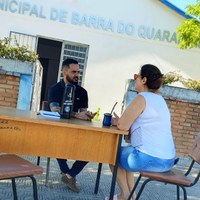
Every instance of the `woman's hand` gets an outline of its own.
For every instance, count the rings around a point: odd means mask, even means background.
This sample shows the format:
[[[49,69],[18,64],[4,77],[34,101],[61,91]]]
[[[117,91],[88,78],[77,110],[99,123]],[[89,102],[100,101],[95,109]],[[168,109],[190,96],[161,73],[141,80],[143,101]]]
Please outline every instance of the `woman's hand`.
[[[118,121],[119,119],[119,117],[115,112],[113,113],[114,117],[113,116],[111,122],[112,126],[117,126]]]

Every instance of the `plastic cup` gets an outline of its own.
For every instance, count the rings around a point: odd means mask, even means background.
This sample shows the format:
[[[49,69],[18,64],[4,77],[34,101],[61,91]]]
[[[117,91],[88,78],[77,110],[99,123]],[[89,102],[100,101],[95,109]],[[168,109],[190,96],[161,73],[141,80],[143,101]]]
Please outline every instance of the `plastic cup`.
[[[112,116],[110,113],[105,113],[104,115],[103,122],[103,126],[111,126],[111,122]]]

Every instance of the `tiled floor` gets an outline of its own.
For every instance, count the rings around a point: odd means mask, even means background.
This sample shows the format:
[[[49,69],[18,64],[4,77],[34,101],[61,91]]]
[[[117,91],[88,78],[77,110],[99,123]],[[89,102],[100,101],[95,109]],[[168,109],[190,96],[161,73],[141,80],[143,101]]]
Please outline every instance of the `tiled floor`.
[[[77,177],[78,184],[81,188],[81,192],[77,194],[69,190],[60,180],[60,174],[57,163],[55,159],[51,159],[50,172],[50,177],[49,182],[47,186],[45,186],[45,173],[41,175],[36,175],[38,186],[39,200],[104,200],[105,196],[109,195],[109,191],[111,180],[111,174],[108,165],[103,165],[102,173],[100,182],[99,191],[97,195],[94,194],[94,187],[96,178],[96,174],[98,165],[97,163],[89,163],[82,172]],[[160,184],[156,182],[151,182],[147,187],[140,199],[143,200],[176,200],[176,188],[170,185],[166,185]],[[32,187],[31,182],[28,178],[17,180],[17,187],[19,200],[32,200]],[[10,181],[0,181],[0,200],[12,200],[12,190],[11,186]],[[188,188],[188,200],[200,200],[200,181],[197,185],[192,188]],[[180,158],[178,166],[185,169],[185,165],[188,164],[188,159],[184,158]],[[41,158],[41,165],[46,171],[46,158]],[[24,157],[35,163],[36,163],[36,157]],[[118,191],[118,187],[116,187],[116,192]],[[137,173],[134,175],[137,177]]]

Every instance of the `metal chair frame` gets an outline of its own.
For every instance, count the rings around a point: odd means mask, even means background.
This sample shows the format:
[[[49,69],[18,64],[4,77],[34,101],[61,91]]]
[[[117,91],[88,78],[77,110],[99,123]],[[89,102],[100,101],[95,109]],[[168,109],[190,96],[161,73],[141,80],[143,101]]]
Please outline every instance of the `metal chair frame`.
[[[0,156],[0,160],[3,160],[3,163],[0,167],[1,172],[0,173],[0,180],[11,180],[12,182],[13,199],[16,200],[18,200],[16,184],[16,182],[15,180],[19,178],[29,177],[31,179],[33,187],[33,196],[34,200],[38,200],[37,182],[36,181],[35,177],[32,175],[36,174],[43,173],[43,172],[42,168],[37,166],[22,158],[16,155],[12,154],[6,154]],[[6,160],[5,158],[6,156]]]
[[[193,172],[193,167],[196,162],[200,168],[200,133],[198,133],[195,142],[193,146],[192,151],[189,156],[190,156],[192,160],[188,168],[186,173],[183,172],[175,167],[171,170],[167,172],[158,173],[150,172],[140,172],[140,174],[136,182],[134,187],[129,196],[128,200],[130,200],[134,193],[142,177],[148,178],[142,183],[142,184],[136,197],[135,200],[139,199],[147,183],[154,181],[162,182],[162,183],[174,185],[176,186],[177,200],[180,200],[180,188],[181,188],[183,192],[183,196],[184,200],[187,200],[187,193],[186,188],[194,186],[198,181],[200,177],[200,170],[199,168],[198,172],[195,177],[192,178],[192,180],[187,177],[191,174],[192,170]]]
[[[38,200],[38,196],[37,185],[36,178],[35,180],[34,176],[30,175],[31,176],[20,176],[12,178],[10,178],[0,179],[1,180],[7,180],[11,179],[12,183],[13,197],[14,200],[18,200],[17,193],[16,185],[16,181],[15,180],[19,178],[23,178],[28,177],[32,180],[33,190],[33,194],[34,200]]]

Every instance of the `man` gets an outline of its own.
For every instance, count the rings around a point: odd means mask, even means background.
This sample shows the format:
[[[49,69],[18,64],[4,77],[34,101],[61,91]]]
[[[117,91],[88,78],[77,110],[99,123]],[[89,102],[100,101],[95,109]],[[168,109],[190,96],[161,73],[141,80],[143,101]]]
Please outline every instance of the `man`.
[[[50,87],[48,97],[48,101],[51,111],[57,111],[59,112],[61,107],[63,96],[65,88],[65,85],[69,83],[75,85],[76,89],[75,90],[75,95],[72,116],[70,117],[74,117],[80,119],[87,120],[91,120],[94,116],[94,114],[88,111],[87,112],[88,104],[88,97],[87,92],[85,89],[78,85],[79,73],[79,66],[77,61],[73,59],[67,59],[63,61],[62,65],[62,69],[63,79],[59,82]],[[61,180],[66,184],[68,188],[75,192],[79,192],[81,190],[77,187],[76,182],[76,175],[79,174],[84,167],[87,163],[88,162],[80,161],[75,161],[71,169],[68,167],[67,160],[65,159],[57,159],[61,172],[62,176]]]

